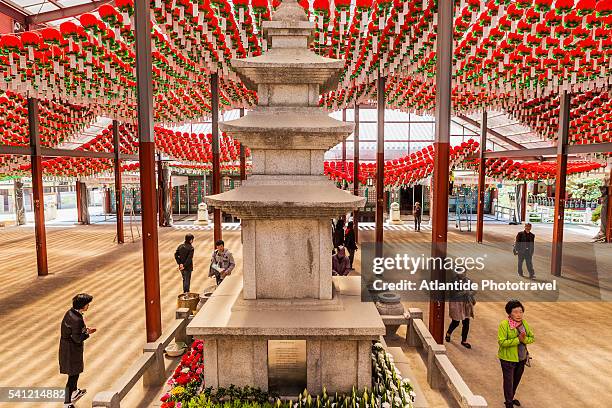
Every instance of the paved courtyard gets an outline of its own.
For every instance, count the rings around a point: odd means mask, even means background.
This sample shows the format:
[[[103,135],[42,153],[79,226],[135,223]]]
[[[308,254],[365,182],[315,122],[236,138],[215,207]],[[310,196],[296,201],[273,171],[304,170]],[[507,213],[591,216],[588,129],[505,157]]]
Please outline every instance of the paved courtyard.
[[[74,294],[85,290],[94,296],[92,307],[85,317],[87,324],[99,329],[85,345],[85,371],[79,384],[89,390],[79,406],[88,407],[96,392],[107,389],[140,353],[145,340],[141,244],[140,240],[119,246],[113,243],[114,225],[73,226],[64,225],[47,228],[50,275],[41,279],[36,276],[33,227],[25,227],[0,229],[0,278],[4,284],[0,288],[0,339],[3,367],[0,371],[0,386],[63,386],[66,378],[58,373],[57,354],[60,321]],[[612,303],[578,302],[527,302],[526,316],[536,333],[536,343],[529,349],[534,357],[534,366],[526,371],[518,396],[527,408],[570,406],[607,407],[612,399],[612,335],[609,324]],[[501,374],[497,357],[496,329],[499,321],[505,317],[503,302],[483,302],[477,304],[470,337],[473,349],[468,351],[458,344],[458,331],[448,348],[451,359],[474,392],[484,396],[492,407],[501,406]],[[183,227],[161,229],[159,238],[162,317],[165,327],[172,321],[181,284],[172,253],[187,231],[194,232],[196,253],[192,289],[202,290],[213,283],[206,275],[208,261],[212,247],[212,231]],[[487,223],[484,244],[496,248],[510,248],[513,235],[522,227]],[[565,252],[567,281],[576,283],[576,288],[588,287],[591,277],[581,271],[584,261],[569,244]],[[386,241],[410,243],[431,239],[428,227],[421,234],[405,229],[384,231]],[[242,265],[240,231],[223,231],[227,247],[234,252],[239,269]],[[593,231],[578,227],[566,227],[567,241],[589,241]],[[459,233],[451,224],[448,241],[459,243],[474,242],[474,232]],[[422,362],[411,349],[405,350],[415,365],[415,375],[422,386],[426,385]],[[432,407],[447,407],[447,402],[436,392],[424,389]],[[540,241],[550,240],[551,225],[535,225],[535,231]],[[138,385],[125,406],[133,407],[144,396]],[[360,231],[360,241],[373,239],[374,231]],[[407,307],[419,306],[427,315],[427,304],[406,303]],[[610,251],[610,245],[599,244],[598,250]],[[548,272],[543,269],[537,272],[543,276]]]

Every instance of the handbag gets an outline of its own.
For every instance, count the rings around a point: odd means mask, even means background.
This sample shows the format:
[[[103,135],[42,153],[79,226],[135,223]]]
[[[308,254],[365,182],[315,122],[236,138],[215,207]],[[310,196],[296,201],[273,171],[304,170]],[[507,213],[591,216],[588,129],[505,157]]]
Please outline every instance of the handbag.
[[[525,366],[530,367],[532,366],[532,362],[531,364],[532,357],[531,357],[529,352],[527,352],[527,357],[526,361]]]

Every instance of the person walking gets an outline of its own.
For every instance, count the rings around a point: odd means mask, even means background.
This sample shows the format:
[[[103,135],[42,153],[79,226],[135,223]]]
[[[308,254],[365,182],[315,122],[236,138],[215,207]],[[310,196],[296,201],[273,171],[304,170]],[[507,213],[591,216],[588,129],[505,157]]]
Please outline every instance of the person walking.
[[[534,279],[535,275],[532,260],[534,249],[535,234],[531,233],[532,225],[531,223],[526,223],[524,227],[524,231],[519,232],[516,237],[514,245],[513,253],[518,256],[518,276],[524,276],[523,271],[523,262],[525,262],[528,270],[530,279]]]
[[[59,359],[60,373],[69,376],[65,387],[64,408],[74,408],[74,403],[86,393],[86,389],[78,389],[78,380],[79,376],[84,370],[84,341],[90,337],[97,329],[86,327],[84,320],[83,315],[88,309],[93,297],[85,292],[77,295],[72,299],[72,308],[66,312],[61,323],[59,350]]]
[[[344,245],[345,238],[344,231],[344,220],[341,216],[337,222],[334,229],[333,236],[333,243],[334,249],[338,249],[339,247]]]
[[[413,209],[414,225],[414,230],[420,232],[421,221],[422,215],[422,210],[420,202],[416,202]]]
[[[461,345],[467,349],[471,349],[471,344],[467,342],[470,325],[470,319],[474,319],[474,307],[476,303],[475,299],[474,292],[469,290],[467,291],[462,290],[453,293],[451,300],[449,300],[449,315],[451,319],[451,322],[445,336],[445,341],[450,342],[453,331],[458,327],[461,321],[462,326],[461,337]],[[456,275],[459,282],[469,281],[464,272]]]
[[[505,307],[507,318],[501,321],[498,330],[498,342],[499,346],[498,357],[500,360],[503,378],[503,387],[505,403],[505,408],[510,408],[521,405],[519,400],[515,399],[516,392],[524,371],[525,365],[529,365],[529,354],[527,348],[527,344],[532,344],[535,340],[533,332],[523,317],[524,311],[524,307],[519,300],[510,300]]]
[[[345,247],[348,251],[350,264],[350,269],[354,269],[353,266],[354,257],[355,253],[358,248],[356,244],[355,236],[354,225],[353,221],[349,221],[347,225],[346,233],[345,238]]]
[[[235,264],[233,256],[229,250],[224,248],[224,240],[217,240],[215,243],[215,249],[213,252],[211,259],[211,265],[209,271],[209,277],[215,276],[218,286],[222,282],[224,278],[230,275],[235,266]]]
[[[341,245],[336,253],[336,254],[332,256],[332,275],[336,276],[347,276],[350,272],[350,262],[349,258],[345,254],[345,248]]]
[[[193,245],[194,237],[192,234],[187,234],[183,243],[178,246],[175,252],[174,257],[178,265],[178,268],[182,276],[183,288],[183,293],[188,293],[190,290],[190,284],[193,268],[193,261],[194,249]]]

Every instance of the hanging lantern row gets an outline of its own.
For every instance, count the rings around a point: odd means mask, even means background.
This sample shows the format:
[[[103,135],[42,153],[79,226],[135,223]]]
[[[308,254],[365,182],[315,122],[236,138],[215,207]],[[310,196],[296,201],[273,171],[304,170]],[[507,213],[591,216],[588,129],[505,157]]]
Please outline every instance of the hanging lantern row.
[[[612,96],[609,90],[597,90],[571,95],[569,138],[569,144],[580,144],[612,142]],[[544,139],[556,140],[558,132],[559,110],[559,97],[550,96],[531,99],[520,105],[510,104],[505,107],[505,111],[513,118],[528,126]]]
[[[212,135],[191,133],[176,132],[160,127],[154,127],[156,150],[161,152],[173,159],[203,164],[212,163]],[[43,171],[46,176],[77,177],[90,177],[104,173],[112,172],[113,164],[112,159],[85,158],[68,158],[60,157],[42,161]],[[0,156],[0,177],[4,177],[17,175],[28,176],[31,170],[28,157],[19,156]],[[111,125],[98,135],[75,149],[79,151],[114,152],[112,129]],[[119,124],[120,152],[133,155],[138,153],[138,142],[134,125],[128,124]],[[239,160],[240,150],[240,143],[223,133],[220,137],[220,163],[233,163]],[[250,149],[246,148],[245,154],[250,156]]]
[[[434,158],[435,153],[433,144],[418,151],[398,159],[386,161],[384,165],[384,185],[388,187],[393,186],[409,186],[429,176],[433,172]],[[353,182],[353,162],[329,161],[324,163],[324,173],[333,180],[339,182]],[[476,152],[479,146],[478,142],[471,139],[456,146],[451,147],[450,154],[450,169],[454,168],[457,164],[461,163]],[[376,163],[360,163],[359,168],[358,179],[361,184],[367,184],[368,179],[374,179],[376,176]]]
[[[501,158],[499,159],[487,159],[485,163],[486,169],[486,175],[489,177],[507,180],[528,181],[551,180],[556,178],[557,162],[519,162],[509,159]],[[573,161],[568,163],[567,170],[567,175],[582,173],[586,173],[597,170],[605,166],[605,164],[589,161]],[[464,164],[468,168],[477,169],[477,162],[473,160],[469,160]]]
[[[182,174],[199,175],[206,173],[209,174],[212,172],[212,164],[197,164],[175,163],[171,163],[170,167],[174,173]],[[240,175],[240,166],[238,165],[227,163],[221,163],[220,166],[221,172],[226,175]],[[250,171],[251,167],[251,163],[246,163],[246,170]]]
[[[399,159],[386,161],[384,167],[384,187],[401,187],[413,185],[433,174],[435,150],[433,144],[416,152]],[[503,159],[486,159],[486,176],[508,180],[535,180],[554,179],[556,175],[556,162],[521,162],[501,158]],[[479,143],[471,139],[451,148],[449,169],[463,167],[477,171],[478,163],[473,157],[479,150]],[[326,175],[331,179],[337,182],[353,182],[353,162],[329,161],[324,166]],[[568,164],[568,174],[573,174],[589,172],[605,167],[604,163],[589,161],[573,161]],[[368,180],[373,180],[376,176],[376,163],[360,163],[359,170],[359,182],[365,186]]]
[[[85,129],[95,118],[91,109],[75,105],[63,104],[52,101],[40,100],[38,104],[39,108],[39,124],[41,145],[45,147],[54,147],[69,140],[73,135]],[[0,94],[0,145],[19,146],[29,146],[29,139],[27,102],[23,96],[10,92]]]
[[[591,91],[608,87],[612,72],[612,2],[605,0],[556,1],[538,0],[511,1],[507,0],[455,2],[453,77],[453,107],[455,111],[469,113],[487,106],[491,109],[501,108],[510,101],[518,105],[531,98],[556,95],[565,88],[576,93]],[[377,1],[363,11],[356,8],[351,17],[349,36],[339,44],[340,50],[329,53],[344,56],[346,62],[343,80],[337,89],[323,96],[321,103],[329,109],[348,108],[375,95],[374,82],[379,73],[388,78],[385,96],[389,107],[417,113],[433,112],[435,105],[436,28],[437,20],[435,1]]]
[[[9,34],[0,37],[0,75],[3,80],[0,87],[14,92],[90,106],[98,114],[132,122],[136,115],[136,87],[134,38],[132,30],[133,8],[129,1],[119,1],[116,9],[109,5],[102,6],[96,14],[86,13],[79,17],[80,25],[69,21],[62,23],[58,28],[48,27],[38,31],[29,31],[17,35]],[[153,28],[152,43],[155,119],[157,123],[181,123],[206,117],[210,111],[209,72],[220,72],[220,97],[222,108],[242,107],[254,104],[257,96],[233,78],[228,67],[221,69],[205,50],[216,52],[207,35],[199,36],[199,44],[186,43],[184,38],[178,38],[167,30],[167,24],[159,25],[157,21]],[[223,34],[219,33],[220,37],[213,41],[223,41]],[[178,25],[170,19],[167,23]],[[196,54],[202,51],[205,55]]]

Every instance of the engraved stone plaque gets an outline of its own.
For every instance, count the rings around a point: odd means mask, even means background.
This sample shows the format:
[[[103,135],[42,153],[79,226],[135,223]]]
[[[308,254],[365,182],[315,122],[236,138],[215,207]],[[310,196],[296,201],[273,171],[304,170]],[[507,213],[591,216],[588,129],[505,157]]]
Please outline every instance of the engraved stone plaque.
[[[306,340],[268,340],[268,380],[269,390],[283,396],[296,396],[306,388],[307,382],[306,345]]]

